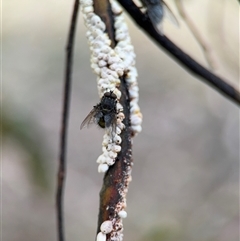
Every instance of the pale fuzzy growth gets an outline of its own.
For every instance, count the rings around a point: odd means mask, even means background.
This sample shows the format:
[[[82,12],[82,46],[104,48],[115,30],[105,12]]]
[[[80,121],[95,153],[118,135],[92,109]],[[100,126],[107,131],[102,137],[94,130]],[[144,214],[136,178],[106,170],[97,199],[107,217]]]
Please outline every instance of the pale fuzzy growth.
[[[118,15],[122,13],[122,9],[116,1],[111,1],[111,6],[112,10],[115,15]]]
[[[102,164],[106,163],[106,158],[103,154],[99,156],[96,162],[99,164]]]
[[[108,157],[106,160],[106,163],[108,166],[112,166],[115,162],[115,158],[117,157]]]
[[[130,106],[130,112],[131,128],[134,135],[140,132],[141,132],[142,128],[141,126],[142,122],[142,115],[139,108],[138,103],[139,94],[138,93],[139,89],[137,85],[137,73],[136,68],[134,68],[130,67],[128,72],[126,80],[129,85]]]
[[[101,173],[105,173],[109,168],[109,166],[108,165],[104,163],[105,164],[99,164],[98,168],[98,172]]]
[[[117,41],[115,48],[111,48],[111,41],[105,31],[106,27],[103,21],[93,11],[93,0],[80,0],[84,21],[88,30],[86,36],[88,40],[91,53],[91,66],[94,72],[97,76],[97,85],[100,98],[102,98],[104,93],[112,91],[116,95],[117,99],[116,110],[117,108],[117,118],[115,127],[106,129],[103,137],[102,148],[102,154],[97,158],[98,168],[98,172],[104,173],[108,171],[110,165],[114,165],[117,156],[121,149],[121,133],[125,126],[123,123],[125,117],[123,113],[123,107],[119,102],[122,94],[119,88],[121,83],[120,78],[121,76],[125,75],[129,93],[130,101],[130,116],[133,135],[141,131],[142,116],[138,104],[138,100],[137,71],[135,67],[135,55],[129,34],[127,25],[123,16],[121,7],[119,5],[115,0],[110,0],[114,17],[115,38]],[[129,182],[131,179],[131,164],[124,173],[124,184],[119,185],[118,192],[121,197],[114,209],[114,217],[108,218],[111,219],[102,223],[100,230],[102,231],[97,234],[97,241],[106,241],[106,234],[108,234],[111,241],[122,241],[123,237],[123,228],[122,219],[128,215],[125,210],[126,206],[126,196],[128,189]]]
[[[101,99],[105,92],[114,91],[119,86],[120,82],[119,77],[123,75],[124,70],[124,66],[120,57],[111,46],[111,41],[106,33],[105,34],[106,27],[104,23],[99,16],[94,13],[93,5],[93,1],[89,0],[80,0],[83,17],[85,21],[85,24],[88,30],[86,35],[88,39],[91,52],[91,66],[93,70],[98,76],[98,90]],[[114,8],[118,11],[117,7]]]
[[[113,226],[112,221],[108,220],[106,221],[105,221],[101,224],[100,229],[102,233],[106,234],[110,233],[113,229]]]
[[[100,231],[97,235],[96,241],[106,241],[106,234],[105,234],[101,232]]]
[[[116,134],[114,137],[114,142],[117,144],[121,144],[122,140],[120,136]]]
[[[125,117],[123,113],[123,108],[119,101],[121,97],[121,91],[119,90],[120,82],[120,78],[125,72],[126,76],[126,80],[128,84],[130,99],[130,116],[133,135],[141,131],[142,117],[138,103],[137,71],[135,67],[135,57],[134,49],[132,45],[128,30],[128,27],[123,16],[121,8],[117,2],[113,0],[111,2],[112,10],[114,14],[115,40],[117,40],[117,44],[114,49],[111,46],[111,41],[105,32],[106,26],[99,16],[94,13],[93,4],[93,0],[80,0],[84,21],[88,30],[86,34],[89,44],[91,52],[91,66],[97,75],[97,85],[100,98],[104,95],[104,93],[112,91],[117,97],[117,103],[116,108],[118,113],[117,116],[116,130],[106,130],[103,140],[103,155],[102,153],[96,161],[99,163],[98,172],[106,172],[109,166],[114,164],[118,153],[121,151],[121,139],[120,135],[125,126],[122,122]],[[112,143],[113,147],[109,149],[107,145]]]
[[[127,212],[123,210],[119,212],[118,215],[120,218],[126,218],[127,216]]]
[[[118,112],[119,112],[123,111],[123,106],[119,103],[117,103],[116,108]]]
[[[141,132],[142,115],[139,108],[138,103],[139,94],[138,93],[139,90],[137,82],[137,70],[135,66],[135,60],[136,54],[135,56],[134,48],[131,43],[131,41],[128,30],[128,27],[122,14],[116,14],[115,21],[114,25],[116,34],[116,40],[118,40],[115,50],[118,54],[122,60],[125,67],[125,73],[127,73],[126,81],[128,84],[128,88],[130,99],[130,113],[131,127],[133,135],[137,134],[137,133]],[[113,13],[115,10],[113,9],[117,8],[121,9],[116,1],[112,0],[111,2]]]
[[[93,11],[93,2],[90,0],[82,0],[80,1],[86,28],[87,26],[88,30],[86,35],[89,42],[91,53],[91,66],[94,72],[98,75],[97,80],[98,91],[101,99],[104,93],[112,91],[117,97],[118,102],[116,108],[119,115],[123,110],[122,106],[119,102],[121,95],[119,88],[120,84],[120,78],[123,74],[125,70],[125,66],[122,59],[119,55],[115,50],[111,48],[111,41],[108,36],[105,32],[106,27],[104,23],[99,16],[96,15]],[[103,140],[103,154],[97,159],[97,163],[99,163],[98,172],[105,172],[108,170],[108,166],[113,165],[118,152],[120,152],[119,144],[122,142],[120,136],[122,128],[118,128],[117,133],[112,133],[113,130],[106,130]],[[114,8],[115,13],[120,13],[120,9],[115,3]],[[113,143],[113,148],[109,150],[106,148],[109,143]],[[123,117],[121,114],[121,121],[119,121],[119,125],[122,126]],[[114,140],[112,139],[114,134]]]

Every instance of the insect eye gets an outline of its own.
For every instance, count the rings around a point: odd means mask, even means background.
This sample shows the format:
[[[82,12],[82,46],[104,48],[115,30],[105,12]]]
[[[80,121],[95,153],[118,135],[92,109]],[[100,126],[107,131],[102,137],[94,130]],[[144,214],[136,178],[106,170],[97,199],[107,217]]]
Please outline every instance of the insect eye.
[[[110,97],[111,96],[111,92],[107,92],[103,95],[106,97]]]

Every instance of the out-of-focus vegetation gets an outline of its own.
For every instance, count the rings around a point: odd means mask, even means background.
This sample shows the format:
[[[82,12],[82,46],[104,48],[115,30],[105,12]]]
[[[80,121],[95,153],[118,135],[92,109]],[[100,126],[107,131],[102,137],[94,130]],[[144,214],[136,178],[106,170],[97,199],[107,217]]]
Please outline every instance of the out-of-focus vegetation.
[[[9,140],[19,146],[26,154],[26,159],[25,164],[28,171],[29,176],[33,185],[42,189],[43,190],[49,190],[50,187],[49,178],[50,171],[48,166],[47,161],[50,155],[49,149],[44,140],[45,138],[41,133],[41,128],[37,124],[35,120],[30,116],[17,115],[13,112],[9,113],[9,106],[7,109],[8,111],[3,111],[2,116],[1,125],[2,123],[2,137],[4,142]],[[8,106],[4,104],[5,108]],[[14,152],[14,148],[12,151]]]

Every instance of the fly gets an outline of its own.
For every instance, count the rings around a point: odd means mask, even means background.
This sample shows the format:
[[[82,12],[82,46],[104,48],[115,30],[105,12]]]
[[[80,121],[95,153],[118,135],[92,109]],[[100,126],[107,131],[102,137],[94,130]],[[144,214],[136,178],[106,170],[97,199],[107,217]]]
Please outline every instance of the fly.
[[[141,0],[142,3],[145,8],[146,6],[147,12],[147,13],[153,25],[160,34],[163,34],[162,23],[164,15],[165,16],[169,18],[174,25],[179,26],[178,22],[176,18],[166,3],[162,0]]]
[[[117,101],[117,97],[111,90],[110,92],[106,92],[101,99],[100,103],[93,107],[91,111],[83,121],[81,124],[80,129],[81,129],[86,126],[90,127],[88,126],[94,123],[101,127],[102,128],[111,128],[111,130],[115,131],[116,120],[117,108],[116,110]]]

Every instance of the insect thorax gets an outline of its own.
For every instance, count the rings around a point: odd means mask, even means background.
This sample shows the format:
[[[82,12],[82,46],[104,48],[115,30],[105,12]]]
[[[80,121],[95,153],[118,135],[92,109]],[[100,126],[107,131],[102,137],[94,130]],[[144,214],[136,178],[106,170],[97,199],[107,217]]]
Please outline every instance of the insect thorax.
[[[112,98],[107,97],[103,97],[101,104],[101,107],[104,114],[105,114],[109,113],[113,111],[115,112],[116,106],[116,100]]]

